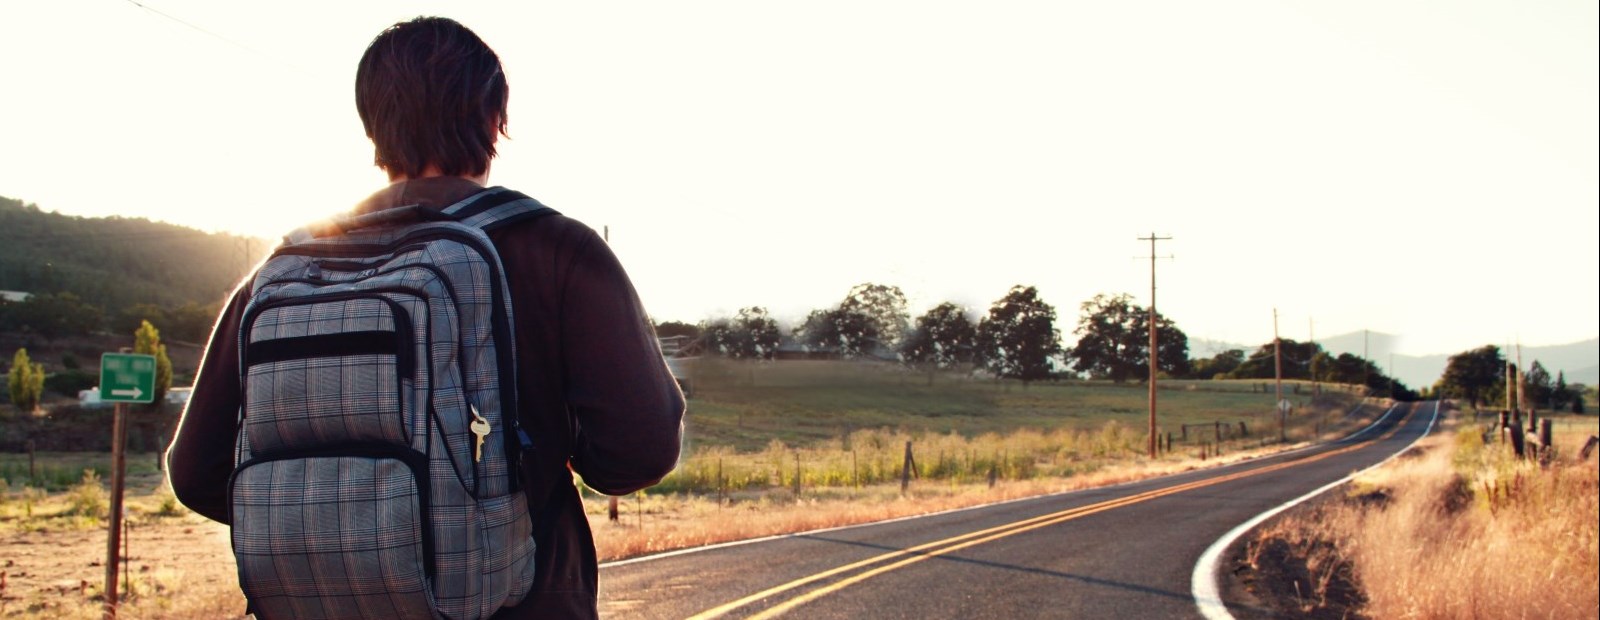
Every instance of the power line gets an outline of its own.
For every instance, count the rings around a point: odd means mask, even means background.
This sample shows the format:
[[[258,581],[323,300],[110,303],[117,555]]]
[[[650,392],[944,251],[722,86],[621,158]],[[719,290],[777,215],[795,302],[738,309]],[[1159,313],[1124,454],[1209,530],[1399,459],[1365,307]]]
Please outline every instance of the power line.
[[[304,76],[308,73],[301,69],[266,53],[235,40],[153,7],[135,0],[124,0],[139,8],[236,47],[256,55],[281,67]]]

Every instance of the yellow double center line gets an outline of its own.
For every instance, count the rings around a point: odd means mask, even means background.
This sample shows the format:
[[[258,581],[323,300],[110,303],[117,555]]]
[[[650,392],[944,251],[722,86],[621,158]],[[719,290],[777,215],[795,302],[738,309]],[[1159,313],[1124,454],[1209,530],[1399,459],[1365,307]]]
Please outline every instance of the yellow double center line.
[[[1363,448],[1395,434],[1403,425],[1403,419],[1396,422],[1394,428],[1378,438],[1343,448],[1303,458],[1208,479],[1186,483],[1035,517],[883,554],[815,574],[769,588],[691,616],[691,620],[708,620],[721,617],[737,609],[798,588],[862,568],[897,558],[904,559],[856,574],[787,600],[751,616],[752,620],[774,618],[805,604],[881,574],[936,557],[1010,536],[1110,510],[1200,488],[1307,464]]]

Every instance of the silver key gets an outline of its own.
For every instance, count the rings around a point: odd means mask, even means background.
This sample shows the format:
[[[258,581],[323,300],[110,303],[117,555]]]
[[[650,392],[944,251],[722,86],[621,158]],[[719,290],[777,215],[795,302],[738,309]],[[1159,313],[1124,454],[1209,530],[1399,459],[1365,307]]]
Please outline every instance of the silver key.
[[[491,432],[491,427],[489,421],[480,415],[476,408],[472,407],[471,412],[474,418],[469,425],[469,430],[476,436],[476,440],[474,448],[474,458],[475,462],[481,462],[482,451],[482,447],[486,438]]]

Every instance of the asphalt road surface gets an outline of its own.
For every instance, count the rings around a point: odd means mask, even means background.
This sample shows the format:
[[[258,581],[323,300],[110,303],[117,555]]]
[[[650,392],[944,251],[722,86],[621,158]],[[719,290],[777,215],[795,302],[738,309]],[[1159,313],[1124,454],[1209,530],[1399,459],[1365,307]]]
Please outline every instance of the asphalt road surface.
[[[1203,552],[1226,533],[1256,516],[1399,453],[1429,431],[1438,408],[1435,403],[1401,404],[1386,411],[1376,424],[1344,440],[1243,463],[1114,486],[1029,499],[921,517],[679,552],[602,565],[600,611],[607,618],[1003,618],[1201,618],[1190,579]],[[1241,616],[1259,616],[1262,611],[1227,602]]]

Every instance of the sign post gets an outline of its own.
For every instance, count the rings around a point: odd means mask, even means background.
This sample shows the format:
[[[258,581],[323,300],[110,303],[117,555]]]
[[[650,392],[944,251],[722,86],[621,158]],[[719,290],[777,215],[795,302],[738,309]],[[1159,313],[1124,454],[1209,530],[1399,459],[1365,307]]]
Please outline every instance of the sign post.
[[[115,403],[112,437],[112,483],[108,535],[105,595],[105,618],[116,618],[118,602],[118,585],[117,578],[121,541],[125,476],[125,447],[127,431],[126,402],[148,403],[154,401],[156,366],[156,359],[153,355],[114,353],[104,353],[102,357],[100,380],[101,401]]]

